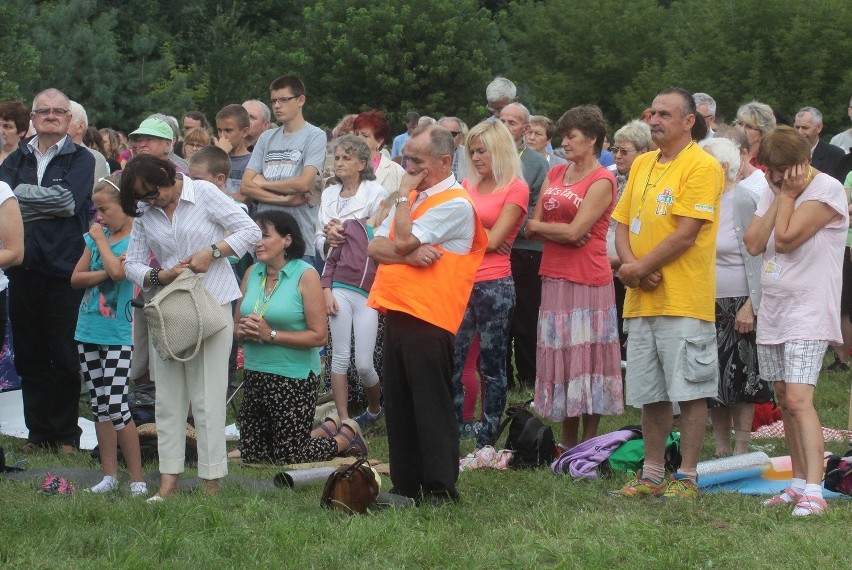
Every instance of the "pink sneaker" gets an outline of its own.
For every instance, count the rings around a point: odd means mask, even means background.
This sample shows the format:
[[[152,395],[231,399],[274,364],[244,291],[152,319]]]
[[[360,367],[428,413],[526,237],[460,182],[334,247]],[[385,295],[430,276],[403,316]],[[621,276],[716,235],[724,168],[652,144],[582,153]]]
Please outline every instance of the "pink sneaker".
[[[768,507],[783,505],[789,505],[797,503],[801,496],[802,495],[791,487],[787,487],[781,494],[777,494],[763,502],[763,506]],[[789,500],[784,497],[784,495],[791,498]]]

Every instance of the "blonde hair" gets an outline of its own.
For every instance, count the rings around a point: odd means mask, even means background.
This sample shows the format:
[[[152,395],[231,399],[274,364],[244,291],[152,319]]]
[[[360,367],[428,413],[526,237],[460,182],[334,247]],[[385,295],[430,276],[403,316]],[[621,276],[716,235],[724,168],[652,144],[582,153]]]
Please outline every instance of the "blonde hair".
[[[121,172],[110,176],[99,179],[92,192],[93,195],[103,192],[110,192],[117,202],[120,202],[120,190]]]
[[[498,191],[507,187],[516,178],[522,179],[522,169],[517,149],[512,135],[502,122],[486,120],[472,127],[465,138],[468,178],[474,186],[478,185],[481,179],[472,163],[472,143],[478,139],[491,154],[491,164],[492,174]]]

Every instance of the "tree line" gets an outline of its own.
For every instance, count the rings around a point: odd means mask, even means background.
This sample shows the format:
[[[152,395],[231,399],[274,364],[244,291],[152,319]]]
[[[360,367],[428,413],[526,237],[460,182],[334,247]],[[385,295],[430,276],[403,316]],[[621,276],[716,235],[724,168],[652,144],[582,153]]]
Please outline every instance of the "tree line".
[[[189,109],[202,110],[210,119],[223,105],[251,98],[267,100],[269,82],[279,74],[299,74],[308,88],[307,119],[315,124],[332,128],[343,114],[376,108],[386,112],[396,132],[402,130],[402,116],[411,109],[430,116],[456,115],[472,125],[486,115],[484,88],[495,75],[506,75],[518,85],[520,98],[533,112],[556,118],[570,106],[596,102],[614,128],[639,115],[661,88],[674,85],[711,94],[719,104],[717,114],[731,121],[739,105],[756,98],[790,117],[805,104],[821,109],[825,117],[826,135],[849,128],[846,110],[852,91],[852,69],[843,63],[852,46],[852,1],[832,0],[810,3],[781,0],[338,0],[188,0],[181,2],[82,0],[51,1],[3,0],[0,4],[0,18],[5,24],[0,40],[0,98],[30,102],[36,91],[55,85],[87,108],[91,124],[128,130],[154,110],[178,116]]]

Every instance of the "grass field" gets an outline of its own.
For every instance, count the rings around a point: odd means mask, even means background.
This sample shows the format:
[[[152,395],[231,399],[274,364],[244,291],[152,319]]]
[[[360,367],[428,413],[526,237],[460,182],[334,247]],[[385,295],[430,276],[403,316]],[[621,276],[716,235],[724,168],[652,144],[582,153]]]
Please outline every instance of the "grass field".
[[[592,482],[554,476],[548,469],[529,471],[475,471],[460,474],[461,503],[443,506],[381,511],[354,518],[319,508],[320,485],[290,491],[258,492],[245,489],[232,480],[218,497],[187,492],[164,504],[150,505],[122,491],[105,497],[79,493],[72,498],[54,498],[34,493],[36,485],[0,480],[0,567],[13,568],[357,568],[639,568],[826,568],[847,567],[849,530],[852,526],[852,501],[835,500],[826,516],[807,520],[793,519],[789,509],[764,510],[759,498],[732,494],[705,494],[695,501],[625,500],[606,495],[628,478],[625,474]],[[822,376],[816,394],[823,426],[846,428],[851,374]],[[75,467],[97,469],[99,465],[85,454],[74,457],[38,454],[29,457],[30,467]],[[234,464],[231,475],[270,479],[280,468],[257,469]],[[603,420],[602,432],[640,421],[637,411]],[[373,457],[387,458],[386,438],[381,428],[368,437]],[[787,454],[782,440],[758,440],[751,446],[773,455]],[[13,452],[19,451],[24,441],[0,436],[0,445]],[[712,437],[708,431],[702,458],[712,457]],[[845,453],[846,444],[827,444],[828,450]],[[509,401],[522,399],[526,394],[514,393]]]

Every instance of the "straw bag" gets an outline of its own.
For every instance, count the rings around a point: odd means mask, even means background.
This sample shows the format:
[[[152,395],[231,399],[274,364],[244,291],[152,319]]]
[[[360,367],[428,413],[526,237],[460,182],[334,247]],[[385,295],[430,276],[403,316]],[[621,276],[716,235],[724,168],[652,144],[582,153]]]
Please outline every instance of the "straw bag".
[[[185,270],[171,283],[166,286],[143,306],[143,310],[148,326],[150,339],[160,357],[164,360],[189,361],[197,355],[204,340],[225,328],[228,323],[228,316],[217,301],[205,288],[202,281],[203,274],[196,274],[189,270]],[[191,354],[184,356],[191,349]]]

